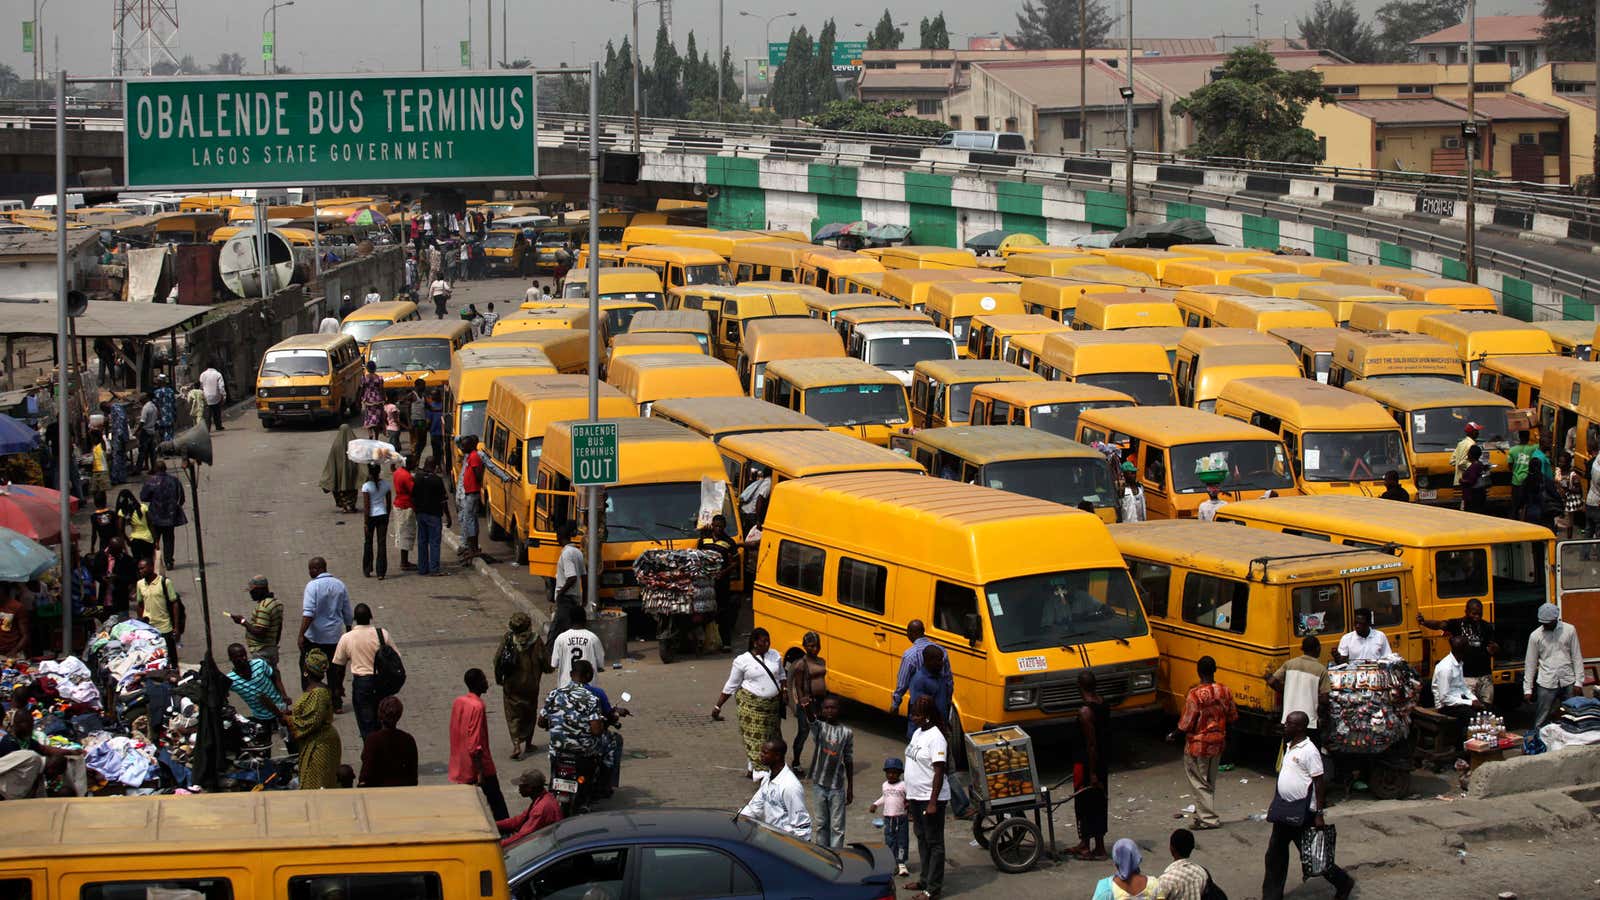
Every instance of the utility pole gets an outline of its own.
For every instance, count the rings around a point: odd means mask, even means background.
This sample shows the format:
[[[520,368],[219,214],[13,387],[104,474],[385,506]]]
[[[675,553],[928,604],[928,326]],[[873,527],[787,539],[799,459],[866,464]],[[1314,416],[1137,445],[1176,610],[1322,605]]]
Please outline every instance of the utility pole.
[[[1125,179],[1126,209],[1127,225],[1132,226],[1136,213],[1134,197],[1134,89],[1133,66],[1134,51],[1133,47],[1134,35],[1133,0],[1126,0],[1125,14],[1128,34],[1126,59],[1127,71],[1127,84],[1123,91],[1125,106]]]
[[[1600,196],[1600,116],[1596,116],[1596,132],[1594,138],[1593,169],[1593,184],[1591,188],[1592,195]],[[1596,0],[1595,5],[1596,18],[1594,56],[1596,68],[1597,96],[1600,96],[1600,0]]]
[[[1079,62],[1080,62],[1079,144],[1080,153],[1088,153],[1088,136],[1089,126],[1087,120],[1086,72],[1087,66],[1086,6],[1087,0],[1079,0],[1078,9],[1078,40],[1080,52]]]
[[[716,64],[717,92],[717,118],[719,122],[723,120],[724,85],[724,72],[723,68],[725,52],[724,35],[724,8],[725,0],[718,0],[718,29],[717,34],[718,54]]]
[[[425,6],[426,0],[419,0],[419,71],[426,71],[426,43],[425,20]]]
[[[639,72],[640,64],[639,41],[639,0],[632,0],[632,43],[631,47],[632,113],[632,152],[636,154],[640,152],[640,79]],[[595,257],[597,253],[591,253],[591,258]],[[591,209],[591,219],[595,213]]]
[[[1467,15],[1468,32],[1467,59],[1468,84],[1467,89],[1467,122],[1462,132],[1465,143],[1466,177],[1465,242],[1465,257],[1463,261],[1466,269],[1467,281],[1477,283],[1476,244],[1475,174],[1479,128],[1475,113],[1476,33],[1475,0],[1468,0]]]
[[[472,51],[470,46],[472,37],[473,29],[472,17],[473,9],[473,0],[466,0],[467,24],[466,30],[467,40],[467,63],[465,67],[469,70],[472,68],[473,60]]]
[[[502,58],[501,63],[502,67],[508,67],[510,62],[508,50],[508,5],[507,0],[502,0]]]
[[[493,42],[492,38],[493,30],[492,24],[493,0],[485,0],[486,4],[485,22],[486,32],[486,60],[488,69],[494,69],[493,52]]]

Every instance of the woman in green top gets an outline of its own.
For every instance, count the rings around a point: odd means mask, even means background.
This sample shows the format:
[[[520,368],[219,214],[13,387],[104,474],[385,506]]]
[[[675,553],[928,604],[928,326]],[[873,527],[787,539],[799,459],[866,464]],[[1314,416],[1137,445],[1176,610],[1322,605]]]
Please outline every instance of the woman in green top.
[[[307,687],[300,699],[287,711],[280,711],[280,717],[299,746],[299,772],[300,790],[338,788],[337,776],[342,753],[340,738],[333,724],[334,713],[331,693],[323,681],[330,660],[321,649],[313,649],[304,657],[303,666],[307,679]]]

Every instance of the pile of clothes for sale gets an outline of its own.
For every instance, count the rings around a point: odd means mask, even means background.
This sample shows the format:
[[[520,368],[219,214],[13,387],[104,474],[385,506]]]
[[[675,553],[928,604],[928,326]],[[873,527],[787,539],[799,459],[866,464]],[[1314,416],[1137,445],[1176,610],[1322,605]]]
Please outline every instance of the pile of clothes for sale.
[[[120,620],[113,615],[90,640],[86,649],[86,656],[110,676],[119,691],[124,691],[140,682],[147,673],[166,671],[167,666],[167,650],[164,638],[152,626],[138,619]]]
[[[1550,751],[1569,746],[1600,744],[1600,700],[1578,696],[1569,698],[1562,702],[1557,716],[1540,729],[1539,736]]]
[[[716,576],[724,564],[723,556],[718,552],[706,550],[649,550],[641,554],[634,564],[635,579],[641,590],[642,612],[666,615],[715,612],[717,607],[715,585]]]
[[[1400,657],[1392,655],[1384,660],[1330,666],[1329,671],[1328,719],[1322,726],[1323,745],[1328,751],[1364,754],[1384,753],[1392,745],[1409,737],[1410,717],[1420,695],[1421,683],[1413,669]]]

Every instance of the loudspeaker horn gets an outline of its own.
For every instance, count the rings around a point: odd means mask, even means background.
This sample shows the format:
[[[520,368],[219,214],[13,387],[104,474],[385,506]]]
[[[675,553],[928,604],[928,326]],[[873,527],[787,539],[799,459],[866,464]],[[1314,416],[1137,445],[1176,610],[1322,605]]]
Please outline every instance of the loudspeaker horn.
[[[204,423],[199,423],[175,436],[173,440],[159,445],[158,452],[165,456],[177,456],[209,465],[213,463],[213,453],[210,432]]]
[[[87,294],[80,291],[72,290],[67,293],[67,312],[69,317],[80,317],[86,312],[89,299]]]

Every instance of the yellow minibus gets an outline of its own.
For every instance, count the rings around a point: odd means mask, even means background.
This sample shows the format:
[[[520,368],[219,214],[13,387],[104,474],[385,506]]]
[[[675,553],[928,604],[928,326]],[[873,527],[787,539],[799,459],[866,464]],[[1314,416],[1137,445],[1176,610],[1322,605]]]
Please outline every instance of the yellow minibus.
[[[1015,253],[1005,259],[1004,268],[1006,272],[1026,278],[1063,276],[1077,266],[1102,264],[1103,260],[1097,256],[1076,252],[1057,251],[1033,253]]]
[[[729,281],[724,257],[710,251],[682,246],[645,245],[630,248],[623,259],[626,266],[647,268],[656,273],[666,288],[702,285],[724,285]]]
[[[1003,272],[974,268],[957,270],[943,269],[902,269],[884,272],[878,294],[896,300],[902,306],[919,312],[924,310],[928,294],[934,285],[943,284],[993,285],[1020,284],[1022,277]]]
[[[1040,375],[1011,364],[989,360],[922,360],[914,366],[910,397],[912,417],[911,425],[916,428],[942,427],[970,422],[972,390],[978,385],[997,382],[1044,381]]]
[[[800,260],[799,281],[804,284],[815,286],[831,293],[847,293],[844,283],[846,277],[862,273],[880,273],[884,271],[882,263],[871,257],[850,251],[824,247],[809,247]]]
[[[1600,364],[1579,360],[1569,357],[1536,354],[1489,357],[1482,361],[1476,387],[1506,398],[1518,409],[1530,410],[1538,406],[1542,388],[1552,369],[1569,370],[1583,375],[1600,375]]]
[[[834,287],[838,293],[859,293],[877,296],[885,296],[882,287],[886,275],[886,271],[866,270],[843,275],[837,277]]]
[[[421,318],[416,304],[410,301],[383,301],[358,307],[345,317],[340,326],[340,331],[354,338],[361,350],[365,351],[367,345],[376,334],[398,322],[416,321]]]
[[[1082,670],[1094,671],[1102,697],[1121,714],[1153,705],[1157,652],[1125,564],[1097,517],[1052,503],[945,480],[901,473],[871,473],[794,479],[774,487],[765,523],[753,597],[754,623],[767,629],[780,652],[798,646],[806,631],[830,635],[829,690],[877,709],[889,708],[909,620],[924,621],[929,638],[946,648],[955,681],[952,718],[964,733],[1004,724],[1040,725],[1072,719],[1082,701],[1076,682]],[[1038,547],[1071,547],[1071,554],[1039,554]]]
[[[962,425],[922,430],[892,437],[890,447],[908,457],[939,478],[998,489],[1079,509],[1089,505],[1105,523],[1115,522],[1118,489],[1109,461],[1101,452],[1070,439],[1040,430],[1014,425]]]
[[[607,382],[615,387],[637,405],[637,415],[648,416],[655,401],[662,399],[700,397],[736,397],[744,395],[737,372],[725,362],[697,354],[660,353],[632,355],[616,360],[606,373]]]
[[[871,251],[887,270],[906,269],[952,269],[973,268],[977,267],[977,256],[970,250],[936,246],[900,245],[880,248]]]
[[[1211,259],[1195,261],[1174,261],[1167,265],[1160,283],[1164,286],[1180,288],[1196,285],[1229,285],[1234,277],[1253,274],[1263,274],[1269,271],[1250,262],[1233,262]]]
[[[834,315],[833,324],[848,348],[853,334],[857,327],[871,323],[911,323],[933,327],[932,319],[925,313],[901,307],[897,304],[893,307],[872,307],[844,310]]]
[[[810,244],[778,239],[742,242],[734,247],[729,258],[729,265],[735,284],[756,281],[769,281],[792,283],[800,283],[799,270],[803,260],[813,249]]]
[[[1347,265],[1328,269],[1321,273],[1323,279],[1334,283],[1376,288],[1380,282],[1395,282],[1403,280],[1414,280],[1430,278],[1429,273],[1403,268],[1384,265]]]
[[[1319,306],[1328,312],[1335,320],[1336,324],[1343,326],[1349,322],[1354,309],[1361,304],[1376,302],[1385,303],[1405,300],[1402,296],[1361,284],[1319,282],[1302,286],[1296,299]]]
[[[1357,332],[1353,330],[1336,338],[1328,379],[1330,385],[1341,387],[1358,380],[1379,380],[1396,377],[1433,377],[1461,384],[1465,384],[1465,367],[1450,345],[1437,339],[1423,335],[1399,332]]]
[[[1412,277],[1415,273],[1408,273],[1408,277],[1379,279],[1374,286],[1394,293],[1414,302],[1423,302],[1451,307],[1462,312],[1496,313],[1501,312],[1492,292],[1488,288],[1467,282],[1444,278]]]
[[[1595,332],[1600,329],[1594,322],[1581,320],[1532,321],[1531,325],[1548,333],[1561,356],[1574,357],[1581,360],[1590,360],[1594,358],[1593,349]]]
[[[1260,257],[1273,255],[1266,249],[1236,247],[1217,244],[1176,244],[1168,247],[1167,252],[1210,260],[1234,263],[1248,262],[1255,265]]]
[[[1043,315],[1027,314],[987,313],[973,316],[967,329],[967,357],[989,359],[1004,359],[1014,338],[1026,335],[1042,335],[1070,330],[1070,326]]]
[[[1333,268],[1350,265],[1344,261],[1306,255],[1284,254],[1265,254],[1251,259],[1253,263],[1273,272],[1303,274],[1323,279],[1323,273]]]
[[[809,295],[802,296],[812,317],[832,324],[836,316],[841,312],[853,309],[900,309],[899,304],[895,300],[864,294],[831,294]]]
[[[970,421],[971,425],[1020,425],[1068,438],[1075,436],[1078,417],[1084,410],[1132,406],[1137,404],[1130,394],[1079,382],[1028,382],[1019,381],[978,385],[972,391]]]
[[[1304,377],[1300,359],[1285,344],[1270,336],[1240,329],[1213,328],[1192,331],[1180,344],[1174,375],[1179,404],[1210,412],[1225,385],[1232,379],[1271,376]]]
[[[1316,305],[1293,299],[1273,297],[1232,297],[1220,297],[1213,321],[1215,327],[1251,329],[1265,333],[1278,328],[1294,327],[1327,328],[1336,327],[1332,317],[1324,310]]]
[[[1229,285],[1197,285],[1178,290],[1173,295],[1173,302],[1178,307],[1185,326],[1192,328],[1203,328],[1212,326],[1217,306],[1223,298],[1244,295],[1242,289]]]
[[[1149,248],[1109,248],[1103,256],[1103,262],[1143,274],[1158,282],[1162,280],[1169,265],[1180,262],[1202,262],[1206,257],[1193,253],[1187,253]]]
[[[559,329],[514,332],[481,338],[474,342],[474,346],[483,348],[504,347],[518,347],[536,350],[543,354],[558,373],[565,374],[583,373],[588,371],[588,350],[589,332],[585,329],[560,330]]]
[[[484,439],[488,400],[493,382],[499,378],[523,375],[553,375],[559,372],[541,350],[525,347],[479,343],[464,348],[457,353],[453,361],[444,392],[444,424],[446,444],[453,447],[456,438],[471,435]],[[449,474],[453,477],[456,472],[456,452],[451,452]]]
[[[350,334],[307,334],[293,336],[273,345],[263,354],[256,378],[256,409],[263,428],[271,428],[288,419],[322,419],[332,425],[359,408],[360,381],[363,374],[362,354]]]
[[[1209,486],[1216,486],[1227,501],[1258,498],[1270,491],[1279,497],[1300,492],[1283,444],[1276,434],[1243,422],[1184,407],[1132,407],[1084,411],[1080,416],[1076,441],[1089,445],[1104,443],[1122,447],[1124,464],[1131,464],[1142,487],[1149,519],[1195,518]]]
[[[541,301],[535,301],[534,308],[523,307],[516,312],[499,318],[492,327],[491,336],[497,336],[527,331],[554,330],[587,330],[589,326],[589,315],[586,302],[579,305],[561,306],[547,305]],[[605,338],[605,330],[602,326],[602,343]]]
[[[1123,293],[1126,289],[1125,285],[1115,284],[1082,282],[1056,277],[1028,277],[1019,286],[1019,296],[1022,300],[1025,312],[1045,316],[1068,325],[1072,323],[1079,300],[1087,293]]]
[[[712,352],[712,314],[704,309],[676,309],[652,312],[643,311],[634,315],[629,324],[629,333],[634,334],[664,333],[669,334],[686,334],[694,337],[708,355]]]
[[[1344,330],[1336,327],[1306,327],[1302,328],[1276,328],[1269,331],[1269,335],[1284,342],[1300,361],[1303,377],[1323,384],[1327,384],[1335,343]]]
[[[773,486],[790,479],[834,474],[895,472],[925,475],[925,469],[906,455],[829,431],[804,431],[788,430],[731,435],[718,442],[717,448],[724,461],[735,491],[742,496],[745,490],[763,478],[769,478]]]
[[[1136,330],[1118,332],[1067,332],[1047,335],[1033,369],[1046,380],[1086,384],[1127,394],[1142,406],[1163,406],[1175,404],[1177,399],[1167,353],[1160,345],[1140,339]]]
[[[429,388],[442,386],[447,378],[455,352],[472,340],[472,329],[468,322],[461,320],[419,320],[394,324],[375,335],[367,346],[367,361],[376,365],[376,373],[383,377],[387,391],[410,389],[419,378]]]
[[[1402,432],[1385,407],[1367,397],[1302,378],[1263,377],[1236,379],[1223,388],[1215,409],[1218,415],[1237,419],[1278,434],[1286,447],[1303,491],[1308,494],[1342,493],[1369,496],[1382,495],[1386,473],[1395,472],[1408,492],[1414,493]]]
[[[703,347],[693,334],[658,332],[622,333],[613,337],[604,351],[602,365],[607,368],[613,360],[635,355],[654,353],[684,353],[698,355],[706,355]]]
[[[1109,264],[1101,263],[1094,265],[1085,265],[1072,268],[1064,275],[1059,277],[1082,283],[1120,285],[1124,288],[1158,288],[1160,283],[1145,274]]]
[[[1182,327],[1184,323],[1182,315],[1173,301],[1170,293],[1156,292],[1098,293],[1086,294],[1080,298],[1070,326],[1076,330],[1099,330],[1106,331],[1146,327]]]
[[[1280,272],[1267,272],[1256,274],[1238,276],[1230,280],[1230,286],[1240,290],[1267,297],[1296,298],[1304,286],[1320,282],[1318,278],[1308,275]]]
[[[1482,360],[1492,356],[1515,355],[1558,355],[1549,334],[1522,321],[1497,314],[1475,313],[1451,313],[1427,318],[1419,322],[1419,332],[1450,344],[1467,367],[1469,384],[1476,384]]]
[[[1453,312],[1460,312],[1457,308],[1445,305],[1406,301],[1390,301],[1386,302],[1360,302],[1351,309],[1346,327],[1352,330],[1364,332],[1394,331],[1415,333],[1419,331],[1419,323],[1422,318]]]
[[[749,396],[762,397],[765,372],[769,363],[779,360],[801,359],[841,358],[846,355],[843,343],[837,332],[826,322],[810,318],[774,318],[754,320],[748,325],[736,365],[740,380]]]
[[[653,404],[650,415],[684,427],[718,443],[724,438],[736,435],[773,432],[826,431],[826,427],[815,419],[759,399],[747,397],[679,398],[660,400]]]
[[[762,396],[767,402],[799,412],[821,422],[833,431],[874,444],[887,446],[890,434],[903,428],[909,420],[905,387],[896,376],[874,365],[852,358],[789,359],[773,362],[768,366]]]
[[[976,315],[997,314],[1022,315],[1024,310],[1015,286],[996,284],[992,285],[957,282],[930,284],[923,310],[933,321],[935,325],[951,333],[958,347],[958,353],[963,357],[970,354],[968,334],[972,318]]]
[[[1488,497],[1490,505],[1503,505],[1510,501],[1510,474],[1506,453],[1512,438],[1507,415],[1512,409],[1511,402],[1495,394],[1439,378],[1398,376],[1389,378],[1348,382],[1343,388],[1379,402],[1405,431],[1407,453],[1421,503],[1457,507],[1461,506],[1461,491],[1455,487],[1455,470],[1449,459],[1462,440],[1468,423],[1479,426],[1477,439],[1491,467]]]

